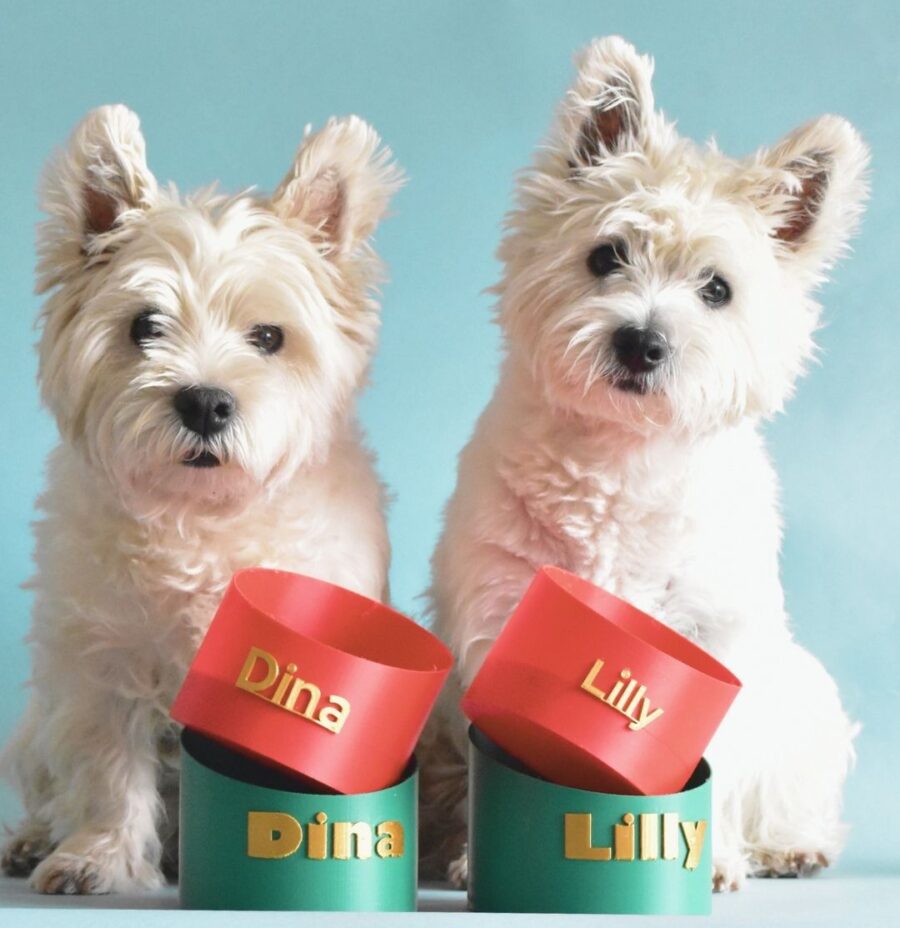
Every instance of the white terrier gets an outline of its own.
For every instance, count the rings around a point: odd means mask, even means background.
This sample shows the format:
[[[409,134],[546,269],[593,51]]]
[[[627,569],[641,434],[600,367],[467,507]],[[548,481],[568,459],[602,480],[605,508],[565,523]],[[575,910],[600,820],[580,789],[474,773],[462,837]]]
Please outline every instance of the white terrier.
[[[354,394],[364,379],[380,321],[373,291],[382,272],[368,240],[401,178],[375,132],[357,117],[330,121],[319,133],[307,135],[286,178],[270,199],[248,193],[228,198],[209,190],[182,200],[174,189],[161,190],[147,166],[137,117],[117,105],[90,112],[48,169],[42,195],[48,218],[39,231],[38,289],[51,292],[41,315],[40,374],[43,398],[57,419],[63,441],[50,458],[37,538],[31,703],[7,754],[28,816],[4,852],[6,873],[29,873],[34,887],[48,893],[98,893],[159,885],[162,853],[172,854],[178,735],[166,713],[232,573],[248,565],[274,566],[310,574],[378,599],[385,595],[389,550],[383,513],[383,493],[354,417]]]
[[[776,480],[757,424],[781,409],[811,353],[820,308],[810,295],[855,228],[865,196],[866,147],[848,123],[829,115],[796,130],[775,148],[738,161],[684,140],[654,107],[651,90],[652,62],[618,37],[594,42],[580,58],[578,78],[563,102],[548,144],[518,183],[518,202],[499,252],[506,271],[497,291],[506,351],[499,384],[460,460],[458,482],[433,561],[432,604],[436,629],[451,645],[458,660],[454,687],[448,686],[435,727],[423,794],[433,861],[452,859],[451,878],[465,878],[462,820],[467,727],[455,704],[540,565],[561,565],[630,601],[709,649],[743,680],[744,689],[710,748],[715,790],[714,853],[716,888],[738,888],[747,873],[781,875],[807,872],[831,861],[841,845],[841,791],[852,755],[853,726],[844,714],[834,682],[815,658],[792,639],[777,568],[781,533]]]

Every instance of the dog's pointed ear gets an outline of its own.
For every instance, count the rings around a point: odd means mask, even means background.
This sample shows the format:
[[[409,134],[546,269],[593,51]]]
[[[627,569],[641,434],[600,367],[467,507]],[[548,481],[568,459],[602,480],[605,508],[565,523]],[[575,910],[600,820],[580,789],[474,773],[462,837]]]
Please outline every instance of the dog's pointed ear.
[[[751,160],[747,173],[750,182],[749,195],[769,223],[771,235],[780,243],[779,253],[783,259],[799,264],[815,275],[828,268],[840,256],[857,226],[868,194],[867,173],[869,150],[856,131],[845,119],[827,114],[793,131],[771,150],[761,149]]]
[[[158,184],[146,165],[145,145],[137,116],[123,105],[108,105],[93,110],[77,125],[65,147],[54,155],[45,169],[41,189],[41,206],[49,218],[41,227],[42,290],[62,280],[70,269],[80,269],[89,255],[103,250],[103,237],[121,226],[129,214],[149,208],[156,199]]]
[[[355,115],[340,119],[332,119],[317,133],[307,133],[290,170],[272,197],[272,209],[284,219],[301,221],[309,227],[321,243],[326,254],[336,259],[351,253],[371,235],[385,212],[391,197],[403,183],[403,174],[392,160],[392,155],[373,128]]]
[[[609,36],[595,41],[580,53],[576,62],[578,74],[561,107],[553,145],[560,150],[572,172],[600,164],[612,156],[645,149],[649,141],[654,105],[651,83],[654,65],[651,58],[637,54],[633,46],[619,36]]]

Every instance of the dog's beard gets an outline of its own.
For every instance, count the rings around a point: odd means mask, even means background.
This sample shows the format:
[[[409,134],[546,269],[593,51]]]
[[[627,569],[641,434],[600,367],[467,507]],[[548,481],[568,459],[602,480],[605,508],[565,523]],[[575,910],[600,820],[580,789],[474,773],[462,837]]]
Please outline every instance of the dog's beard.
[[[649,432],[670,427],[676,417],[672,402],[666,388],[666,380],[660,375],[633,374],[628,370],[616,372],[594,386],[586,397],[590,414],[606,422],[613,422],[638,432]]]
[[[665,395],[665,378],[657,373],[634,373],[624,368],[617,368],[605,378],[606,383],[610,389],[639,397],[651,395]]]
[[[147,516],[176,510],[182,513],[192,512],[214,512],[219,514],[241,510],[265,492],[266,484],[242,468],[234,459],[230,460],[208,451],[199,452],[199,459],[210,464],[190,464],[181,459],[162,462],[134,461],[132,466],[121,469],[116,480],[123,501],[130,510]]]
[[[208,513],[218,515],[239,512],[267,493],[284,467],[284,458],[271,446],[267,448],[268,458],[263,455],[262,443],[254,443],[238,428],[206,440],[182,428],[167,423],[156,428],[124,429],[117,440],[100,441],[95,449],[123,505],[134,514],[146,517],[158,517],[175,512],[179,516]]]
[[[201,518],[236,514],[272,497],[291,479],[299,468],[316,463],[331,436],[329,419],[298,415],[301,401],[298,396],[293,411],[286,412],[286,401],[279,396],[277,402],[265,397],[258,403],[247,389],[237,395],[239,412],[220,433],[204,437],[183,425],[172,408],[171,389],[155,390],[131,383],[119,388],[110,379],[103,393],[96,393],[85,412],[79,443],[90,465],[128,513],[143,517]]]
[[[190,453],[180,462],[185,466],[196,468],[207,469],[221,466],[224,462],[222,458],[214,452],[204,447],[200,447]]]

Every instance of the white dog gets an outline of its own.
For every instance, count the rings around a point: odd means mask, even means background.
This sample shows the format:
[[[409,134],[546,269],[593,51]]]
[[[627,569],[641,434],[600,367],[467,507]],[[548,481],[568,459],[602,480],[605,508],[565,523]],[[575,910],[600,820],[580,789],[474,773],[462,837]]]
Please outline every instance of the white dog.
[[[709,649],[741,678],[745,687],[710,749],[715,796],[713,851],[716,888],[737,888],[747,873],[781,875],[807,872],[831,861],[841,845],[841,791],[852,756],[853,726],[843,711],[835,684],[815,658],[793,640],[785,610],[777,563],[781,536],[776,480],[757,425],[781,409],[811,352],[820,309],[811,295],[856,226],[865,196],[866,148],[850,124],[825,116],[793,132],[775,148],[738,161],[683,140],[652,103],[652,62],[619,38],[606,38],[587,48],[546,147],[518,184],[518,202],[499,252],[506,271],[497,291],[506,348],[499,384],[460,460],[457,489],[447,508],[445,529],[434,556],[432,600],[436,629],[451,645],[458,659],[455,692],[448,686],[423,786],[432,862],[456,858],[463,843],[465,724],[455,704],[540,565],[560,564],[628,600]],[[464,856],[451,866],[451,877],[465,878]]]
[[[228,198],[210,190],[182,200],[174,189],[160,189],[147,166],[137,117],[120,105],[91,111],[47,171],[42,197],[48,219],[39,230],[38,288],[51,293],[43,310],[39,368],[43,397],[57,419],[63,442],[51,455],[37,538],[31,704],[7,754],[28,815],[2,857],[6,873],[32,873],[33,887],[48,893],[101,893],[159,884],[162,848],[177,820],[169,806],[178,752],[167,710],[233,572],[248,565],[275,566],[314,575],[378,599],[385,594],[389,554],[382,489],[354,418],[354,393],[364,379],[380,321],[373,290],[382,272],[368,240],[401,178],[375,132],[357,117],[330,121],[319,133],[307,135],[285,180],[271,198],[246,194]]]

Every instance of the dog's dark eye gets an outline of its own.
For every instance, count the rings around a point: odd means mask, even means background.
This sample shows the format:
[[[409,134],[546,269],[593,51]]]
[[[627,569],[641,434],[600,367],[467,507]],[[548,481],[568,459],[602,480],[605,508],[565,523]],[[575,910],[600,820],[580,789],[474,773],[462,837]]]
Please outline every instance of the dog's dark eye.
[[[719,308],[730,302],[732,294],[731,289],[727,282],[720,275],[713,275],[703,287],[698,291],[701,298],[710,308]]]
[[[132,321],[130,329],[130,337],[133,343],[140,348],[149,342],[163,336],[163,329],[160,323],[158,310],[146,309],[139,313]]]
[[[597,277],[605,277],[622,265],[624,252],[622,246],[612,243],[606,243],[593,249],[587,258],[587,264],[591,273]]]
[[[254,327],[251,331],[248,337],[248,341],[257,347],[265,354],[273,354],[279,351],[283,345],[284,341],[284,334],[282,329],[278,326],[261,324]]]

